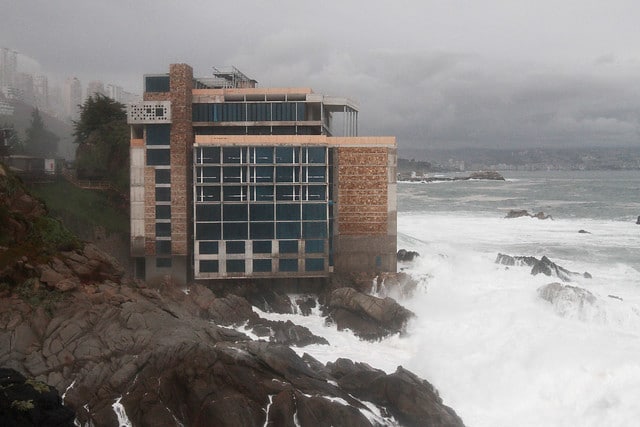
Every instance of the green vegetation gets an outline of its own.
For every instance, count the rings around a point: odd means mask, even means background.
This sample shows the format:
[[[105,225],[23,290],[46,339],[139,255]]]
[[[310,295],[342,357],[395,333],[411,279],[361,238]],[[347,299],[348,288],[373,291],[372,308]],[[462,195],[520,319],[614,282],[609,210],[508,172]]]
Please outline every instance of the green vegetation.
[[[127,192],[129,185],[129,130],[126,120],[124,105],[102,95],[96,95],[88,98],[81,107],[80,119],[74,123],[75,133],[74,131],[75,141],[78,145],[76,152],[76,171],[80,179],[100,179],[107,180],[122,192]]]
[[[33,184],[30,191],[37,197],[44,201],[52,214],[63,218],[67,226],[77,231],[76,228],[101,226],[111,232],[128,233],[129,219],[125,209],[119,209],[115,207],[117,202],[107,192],[81,189],[74,186],[66,181],[61,180],[51,183]]]
[[[37,381],[33,379],[26,379],[25,384],[29,385],[36,391],[40,393],[48,392],[51,390],[49,386],[41,381]]]
[[[33,402],[33,400],[15,400],[11,402],[11,407],[18,410],[19,411],[26,412],[35,408],[35,406]]]

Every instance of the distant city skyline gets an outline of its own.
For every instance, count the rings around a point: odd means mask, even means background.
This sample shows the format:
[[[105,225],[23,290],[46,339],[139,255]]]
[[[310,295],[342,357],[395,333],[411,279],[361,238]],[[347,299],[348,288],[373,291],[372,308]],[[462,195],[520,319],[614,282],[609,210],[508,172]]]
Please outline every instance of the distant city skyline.
[[[612,0],[608,2],[496,0],[451,2],[407,0],[392,3],[380,1],[328,0],[320,6],[311,3],[287,0],[276,3],[251,0],[238,0],[230,10],[203,0],[182,1],[92,2],[69,0],[60,3],[31,0],[0,7],[0,46],[8,46],[32,58],[60,81],[75,75],[86,85],[92,79],[115,84],[130,92],[142,93],[142,73],[165,70],[166,63],[192,63],[196,76],[210,76],[213,66],[234,65],[263,86],[305,86],[322,93],[346,95],[361,104],[360,131],[374,135],[397,135],[400,151],[405,147],[484,147],[491,148],[577,146],[640,146],[640,25],[640,3],[629,0]]]

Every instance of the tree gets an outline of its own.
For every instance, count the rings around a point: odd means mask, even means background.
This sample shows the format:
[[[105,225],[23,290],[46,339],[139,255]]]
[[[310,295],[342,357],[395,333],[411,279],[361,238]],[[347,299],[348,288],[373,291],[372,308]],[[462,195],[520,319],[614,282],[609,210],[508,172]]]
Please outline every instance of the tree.
[[[59,137],[44,127],[44,123],[38,109],[36,107],[31,114],[32,119],[30,127],[26,131],[26,137],[24,145],[24,149],[27,154],[40,157],[55,157],[57,153],[57,146],[59,139]]]
[[[101,94],[97,94],[88,98],[80,108],[80,116],[78,121],[74,121],[74,131],[75,141],[78,145],[76,152],[76,168],[79,177],[105,179],[123,191],[128,190],[129,164],[129,132],[124,105]]]

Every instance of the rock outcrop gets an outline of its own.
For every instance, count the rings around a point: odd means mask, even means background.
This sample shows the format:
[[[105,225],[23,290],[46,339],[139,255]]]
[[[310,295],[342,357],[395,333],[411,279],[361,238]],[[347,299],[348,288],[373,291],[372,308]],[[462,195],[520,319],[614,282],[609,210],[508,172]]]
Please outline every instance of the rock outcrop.
[[[326,306],[328,321],[335,322],[339,330],[348,329],[361,338],[371,340],[379,339],[392,334],[404,332],[407,321],[415,315],[391,298],[379,298],[361,293],[352,288],[339,288],[330,293]]]
[[[526,210],[510,210],[505,217],[509,219],[513,218],[526,217],[536,218],[542,220],[549,219],[553,219],[551,215],[548,215],[541,211],[535,214],[531,214]]]
[[[397,260],[400,262],[411,262],[415,260],[415,259],[421,255],[418,252],[414,251],[408,251],[404,249],[400,249],[397,253]]]
[[[573,272],[552,262],[548,257],[544,256],[540,259],[528,256],[512,256],[499,253],[496,258],[495,263],[510,266],[527,266],[532,267],[531,272],[532,275],[545,274],[543,275],[556,277],[565,282],[570,282],[574,278],[579,276],[590,279],[592,278],[591,274],[587,272],[582,273]]]
[[[505,179],[499,172],[495,171],[480,171],[476,172],[472,172],[469,176],[469,179],[484,180],[498,180],[505,181]]]

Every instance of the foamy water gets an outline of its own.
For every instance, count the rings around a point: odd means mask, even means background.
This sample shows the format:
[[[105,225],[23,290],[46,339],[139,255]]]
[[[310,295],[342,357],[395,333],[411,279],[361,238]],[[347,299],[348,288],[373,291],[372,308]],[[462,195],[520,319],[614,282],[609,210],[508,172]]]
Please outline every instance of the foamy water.
[[[324,363],[343,356],[365,362],[391,373],[400,364],[433,383],[446,403],[455,409],[468,426],[637,426],[640,415],[640,226],[631,221],[633,203],[623,195],[632,193],[640,178],[624,176],[616,182],[601,184],[601,178],[580,180],[582,202],[554,197],[545,200],[531,199],[530,189],[544,178],[523,177],[506,183],[460,183],[399,185],[398,247],[418,251],[422,255],[415,263],[399,266],[421,282],[411,297],[395,295],[400,302],[417,314],[404,337],[395,336],[373,343],[360,341],[351,334],[326,326],[318,313],[308,317],[259,313],[274,319],[290,318],[329,340],[330,346],[307,346],[296,351],[307,352]],[[568,300],[553,304],[538,297],[537,288],[560,279],[530,275],[530,268],[494,264],[497,253],[540,257],[544,255],[570,271],[591,273],[592,279],[577,277],[570,285],[585,289],[595,296],[595,302],[586,304]],[[533,207],[554,215],[555,221],[528,218],[504,219],[505,209]],[[571,188],[571,177],[553,182],[564,189]],[[621,191],[601,196],[597,183],[610,191],[618,185]],[[608,207],[607,213],[593,207],[592,200]],[[587,194],[591,182],[594,194]]]

